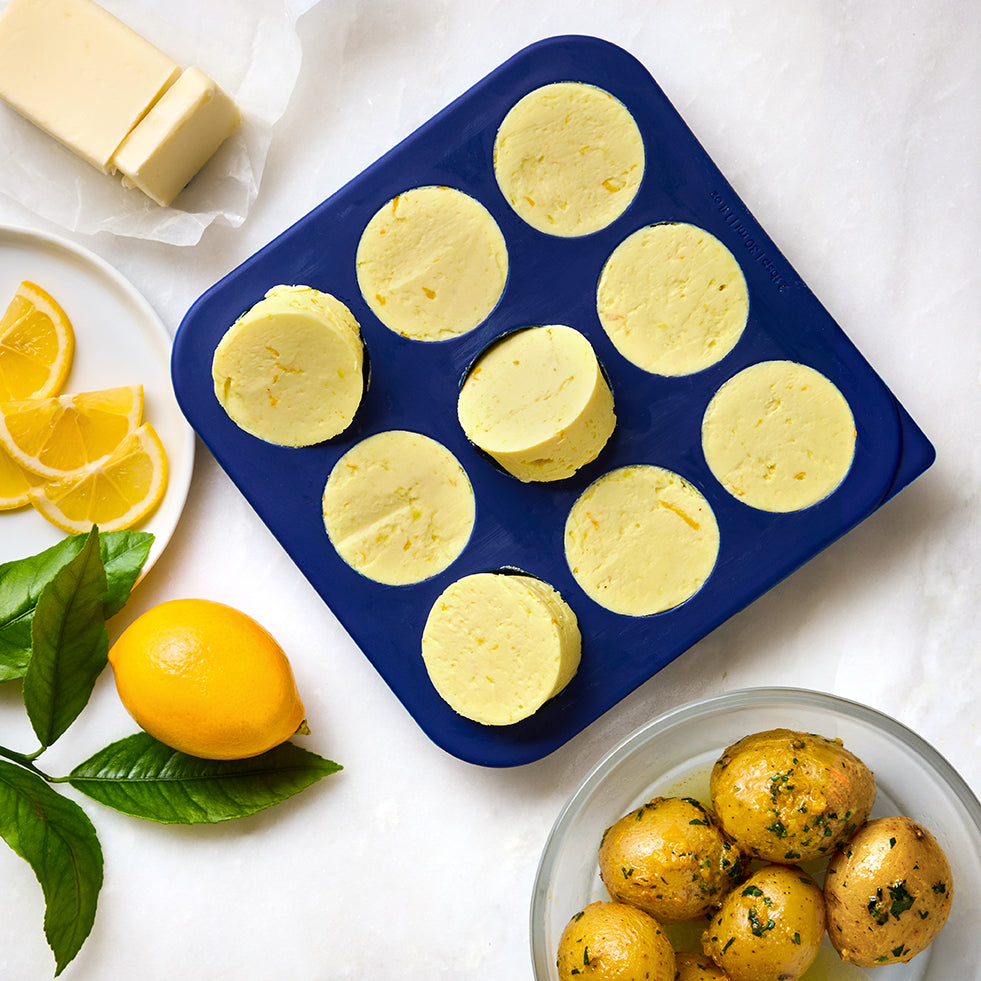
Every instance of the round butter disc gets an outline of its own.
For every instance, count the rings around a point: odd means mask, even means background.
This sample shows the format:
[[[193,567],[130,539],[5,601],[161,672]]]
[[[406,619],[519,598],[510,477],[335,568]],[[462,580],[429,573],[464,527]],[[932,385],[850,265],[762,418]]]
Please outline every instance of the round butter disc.
[[[440,696],[460,715],[485,725],[509,725],[528,717],[565,688],[579,667],[582,639],[574,612],[551,586],[533,577],[495,573],[478,573],[455,581],[438,597],[429,614],[422,636],[422,654],[428,674]]]
[[[478,326],[494,309],[504,290],[508,268],[507,248],[501,230],[485,207],[469,195],[450,187],[431,186],[412,189],[391,199],[373,216],[362,233],[356,253],[357,281],[367,304],[383,324],[396,333],[420,341],[438,341],[464,334]]]
[[[366,578],[390,585],[404,585],[422,581],[444,570],[460,555],[469,540],[475,520],[475,498],[469,478],[455,456],[441,444],[427,436],[411,431],[394,430],[378,433],[356,444],[337,461],[326,482],[322,503],[324,524],[330,541],[342,559]]]
[[[809,366],[789,361],[767,361],[750,366],[727,381],[710,401],[702,421],[702,447],[710,470],[730,494],[751,507],[769,512],[789,512],[806,508],[828,497],[841,483],[849,471],[854,457],[856,438],[854,417],[846,399],[828,378]]]
[[[462,386],[458,400],[458,418],[467,437],[521,481],[551,481],[566,478],[597,457],[613,431],[616,423],[613,395],[589,341],[578,331],[563,325],[523,328],[494,343],[475,363]]]
[[[608,226],[624,212],[636,196],[644,173],[645,157],[642,135],[632,115],[618,99],[599,87],[579,82],[557,82],[538,88],[520,99],[509,111],[498,129],[494,149],[494,172],[501,191],[518,216],[535,229],[556,236],[569,237],[589,234]]]
[[[216,398],[233,422],[247,432],[267,442],[292,447],[313,445],[338,435],[350,425],[363,397],[363,347],[359,325],[347,307],[331,295],[303,286],[276,286],[225,332],[213,355],[212,374]]]
[[[579,585],[598,604],[618,614],[641,616],[659,613],[681,604],[697,593],[713,570],[719,550],[719,529],[710,504],[692,484],[676,473],[653,465],[631,465],[610,472],[593,482],[573,505],[565,524],[565,553],[568,564]]]
[[[602,270],[597,292],[597,310],[602,326],[623,357],[648,372],[669,377],[695,373],[721,360],[731,351],[745,329],[749,307],[748,292],[743,272],[731,252],[714,235],[687,223],[660,223],[635,231],[614,250]]]

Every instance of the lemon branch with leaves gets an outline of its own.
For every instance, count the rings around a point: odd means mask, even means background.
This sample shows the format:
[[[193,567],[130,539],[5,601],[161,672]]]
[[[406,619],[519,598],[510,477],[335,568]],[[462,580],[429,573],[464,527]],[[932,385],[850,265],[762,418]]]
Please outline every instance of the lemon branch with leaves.
[[[38,767],[36,760],[67,731],[86,705],[109,658],[107,620],[121,610],[139,576],[154,537],[147,533],[126,531],[101,534],[95,526],[87,534],[69,536],[40,554],[0,565],[0,682],[21,680],[24,705],[40,747],[30,754],[0,747],[0,837],[31,866],[40,883],[45,902],[44,932],[55,957],[55,976],[75,957],[91,930],[103,877],[103,856],[95,829],[83,808],[53,786],[64,783],[95,801],[132,815],[164,823],[214,823],[247,816],[288,798],[342,767],[288,742],[252,758],[228,760],[203,759],[175,751],[142,731],[106,746],[63,777],[49,776]]]

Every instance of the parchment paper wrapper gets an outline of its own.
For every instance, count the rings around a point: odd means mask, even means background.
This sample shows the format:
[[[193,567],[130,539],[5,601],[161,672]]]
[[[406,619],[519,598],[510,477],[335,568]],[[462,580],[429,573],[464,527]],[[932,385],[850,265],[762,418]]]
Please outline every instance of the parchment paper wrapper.
[[[100,4],[184,67],[197,66],[213,78],[235,100],[243,115],[242,126],[218,150],[170,207],[159,207],[136,188],[124,188],[118,175],[104,176],[0,101],[0,191],[38,215],[70,231],[92,234],[104,230],[117,235],[181,245],[195,245],[210,224],[218,219],[236,228],[243,222],[257,195],[274,125],[287,107],[301,64],[301,50],[295,27],[298,17],[319,0],[130,0],[103,0]]]

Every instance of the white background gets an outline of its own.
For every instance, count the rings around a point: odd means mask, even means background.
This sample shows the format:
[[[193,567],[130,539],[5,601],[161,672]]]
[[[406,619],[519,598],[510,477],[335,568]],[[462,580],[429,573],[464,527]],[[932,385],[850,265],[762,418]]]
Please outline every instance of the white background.
[[[142,610],[162,600],[193,595],[226,601],[252,614],[271,630],[291,656],[313,732],[303,744],[346,768],[293,800],[247,820],[216,827],[174,828],[128,818],[78,797],[95,824],[105,853],[106,875],[94,931],[64,976],[72,981],[220,979],[529,979],[528,904],[539,853],[562,804],[593,763],[638,724],[689,699],[744,686],[790,685],[838,693],[890,714],[929,740],[981,794],[981,621],[977,573],[981,550],[981,331],[977,317],[981,283],[981,9],[974,0],[721,2],[709,0],[374,0],[323,0],[296,23],[304,59],[291,100],[274,130],[258,197],[242,227],[212,224],[195,247],[179,247],[103,234],[70,236],[119,268],[156,308],[171,333],[199,294],[526,43],[557,33],[591,33],[623,45],[646,65],[764,228],[937,446],[935,467],[870,519],[698,644],[549,758],[518,769],[482,769],[457,761],[428,742],[200,443],[188,505],[171,545],[113,625],[113,635]],[[53,961],[43,938],[41,893],[26,863],[0,848],[0,977],[31,981],[52,976]],[[105,743],[133,731],[107,673],[82,718],[44,760],[62,773]],[[29,750],[16,691],[0,690],[0,742]],[[62,232],[2,194],[0,222]]]

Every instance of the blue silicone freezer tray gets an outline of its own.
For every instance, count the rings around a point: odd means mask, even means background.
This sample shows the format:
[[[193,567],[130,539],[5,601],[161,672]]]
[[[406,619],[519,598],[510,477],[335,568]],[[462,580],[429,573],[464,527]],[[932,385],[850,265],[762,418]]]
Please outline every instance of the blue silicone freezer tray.
[[[177,398],[190,423],[415,720],[435,743],[463,760],[491,767],[528,763],[556,749],[698,640],[857,524],[933,462],[933,447],[747,210],[644,67],[630,53],[596,38],[569,36],[547,39],[522,50],[200,297],[185,316],[175,339],[171,369]],[[278,448],[247,435],[229,420],[214,397],[210,369],[213,351],[229,325],[276,284],[303,284],[331,293],[348,305],[361,325],[371,370],[364,401],[350,429],[327,443],[303,449]],[[435,693],[422,662],[419,639],[432,602],[449,583],[472,572],[517,568],[551,583],[577,612],[583,636],[582,666],[568,687],[530,719],[508,727],[484,727],[455,714]],[[477,354],[494,338],[518,326],[552,323],[570,324],[589,337],[613,387],[619,425],[600,457],[573,477],[553,484],[524,484],[504,473],[470,446],[456,419],[459,382]],[[435,344],[409,340],[386,329],[371,313],[356,285],[355,254],[361,231],[375,211],[399,192],[423,185],[451,185],[475,197],[492,213],[506,238],[510,269],[505,293],[491,316],[469,335]],[[391,587],[362,578],[338,557],[326,536],[321,513],[322,488],[335,461],[357,441],[384,429],[420,430],[446,445],[467,469],[476,495],[477,521],[463,554],[445,572],[415,586]],[[560,80],[590,82],[616,95],[634,115],[645,141],[646,171],[637,199],[612,226],[583,238],[556,238],[534,231],[513,213],[497,187],[492,166],[493,143],[500,121],[519,97],[544,84]],[[751,363],[775,358],[806,362],[833,380],[851,404],[857,427],[856,456],[846,480],[827,500],[800,512],[779,515],[755,510],[730,497],[708,471],[700,446],[700,418],[721,383]],[[618,243],[640,227],[663,220],[691,221],[726,243],[743,267],[751,299],[747,330],[731,353],[712,368],[679,379],[653,376],[630,364],[613,348],[597,320],[594,294],[602,265]],[[608,612],[586,597],[567,568],[563,548],[563,525],[570,507],[588,483],[616,466],[647,462],[678,472],[700,489],[716,512],[722,538],[716,569],[699,593],[681,607],[638,619]]]

